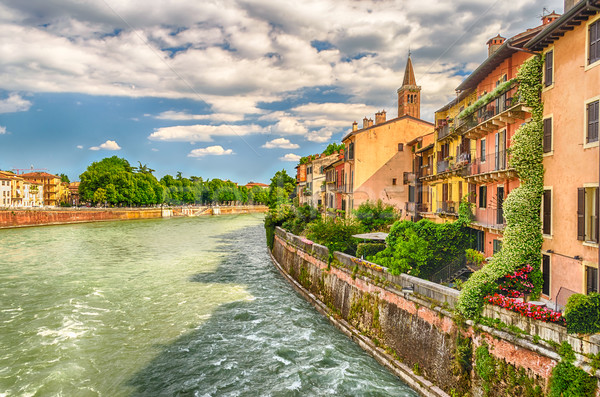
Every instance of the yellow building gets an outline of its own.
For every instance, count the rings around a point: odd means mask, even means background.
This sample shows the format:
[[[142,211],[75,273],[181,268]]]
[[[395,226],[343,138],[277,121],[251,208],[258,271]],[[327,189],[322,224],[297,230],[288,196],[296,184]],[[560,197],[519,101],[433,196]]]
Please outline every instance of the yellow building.
[[[423,177],[424,184],[429,187],[429,201],[430,205],[427,212],[424,212],[420,215],[438,222],[444,222],[448,220],[454,220],[458,215],[458,209],[461,199],[467,196],[471,201],[475,198],[472,194],[476,186],[467,183],[463,177],[466,168],[475,152],[474,143],[468,138],[464,136],[464,132],[471,126],[457,118],[458,114],[477,99],[475,89],[460,93],[458,97],[440,109],[435,114],[436,125],[435,130],[434,158],[431,162],[433,168],[431,173]]]
[[[60,189],[61,181],[59,176],[54,175],[44,172],[32,172],[28,173],[19,175],[20,177],[36,182],[43,184],[44,204],[46,206],[56,206],[59,204],[61,188]]]

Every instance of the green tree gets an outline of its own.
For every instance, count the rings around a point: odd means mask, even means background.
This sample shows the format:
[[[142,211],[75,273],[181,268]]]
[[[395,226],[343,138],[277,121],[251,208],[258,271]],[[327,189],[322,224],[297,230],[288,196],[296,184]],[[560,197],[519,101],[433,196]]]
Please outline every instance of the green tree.
[[[269,207],[273,208],[279,204],[288,203],[290,199],[291,194],[295,191],[296,186],[296,182],[294,178],[290,177],[285,170],[280,170],[282,171],[277,171],[275,175],[271,179],[271,183],[269,188],[268,203]]]
[[[368,201],[362,203],[354,213],[356,217],[366,230],[371,231],[378,230],[376,231],[387,229],[385,228],[394,223],[399,217],[399,213],[394,206],[383,203],[381,199],[375,203]]]
[[[62,173],[60,174],[59,175],[59,176],[61,180],[61,182],[70,183],[69,177],[66,174]]]
[[[345,149],[345,148],[344,144],[338,144],[334,142],[329,144],[323,153],[324,154],[327,156]]]
[[[94,192],[92,202],[95,203],[103,203],[105,202],[107,197],[106,190],[103,188],[99,188]]]

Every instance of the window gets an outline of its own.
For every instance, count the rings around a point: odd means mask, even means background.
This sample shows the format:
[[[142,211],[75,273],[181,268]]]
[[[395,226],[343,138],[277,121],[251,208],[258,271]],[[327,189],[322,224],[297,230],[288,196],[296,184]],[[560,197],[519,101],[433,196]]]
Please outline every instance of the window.
[[[589,294],[593,292],[598,292],[598,270],[599,269],[587,266],[585,267],[586,273],[585,271],[586,281],[586,293]]]
[[[543,234],[550,235],[551,233],[551,214],[552,190],[544,190],[543,194],[542,225],[542,230]]]
[[[550,51],[545,54],[544,71],[544,85],[547,87],[553,84],[553,51]]]
[[[599,199],[598,194],[599,190],[598,187],[591,187],[587,188],[579,188],[577,198],[577,236],[578,240],[583,241],[598,243],[598,205]]]
[[[408,172],[404,172],[403,175],[403,184],[407,185],[410,181],[410,173]]]
[[[396,186],[397,182],[397,180],[398,179],[394,178],[392,180],[392,185],[395,186]]]
[[[542,255],[542,278],[543,276],[542,294],[543,294],[547,296],[550,296],[550,256],[546,255]]]
[[[591,64],[599,60],[600,60],[600,20],[599,20],[589,26],[589,45],[588,64]]]
[[[411,185],[409,187],[409,202],[414,203],[415,201],[415,187]]]
[[[401,143],[398,143],[398,150],[399,152],[403,151],[403,145],[405,144]]]
[[[587,128],[586,143],[598,142],[599,117],[599,100],[587,104]]]
[[[479,230],[472,229],[475,233],[475,237],[476,247],[475,249],[480,252],[484,252],[485,250],[485,235],[483,231]]]
[[[480,143],[480,149],[481,157],[480,155],[481,161],[482,163],[486,161],[485,159],[486,157],[486,139],[482,139]]]
[[[479,189],[479,208],[486,208],[487,206],[487,186],[480,186]]]
[[[548,118],[543,120],[543,151],[544,153],[548,153],[552,151],[552,118]]]
[[[495,239],[493,241],[493,253],[495,254],[501,250],[502,246],[502,241]]]

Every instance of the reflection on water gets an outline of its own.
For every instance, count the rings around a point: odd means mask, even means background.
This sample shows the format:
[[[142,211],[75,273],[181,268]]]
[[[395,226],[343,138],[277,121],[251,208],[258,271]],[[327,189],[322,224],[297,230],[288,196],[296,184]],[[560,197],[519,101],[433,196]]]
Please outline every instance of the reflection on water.
[[[261,217],[254,215],[118,222],[6,230],[0,230],[0,249],[3,265],[0,270],[0,395],[81,395],[85,396],[160,395],[234,396],[343,395],[412,396],[416,395],[334,328],[293,291],[273,267],[266,251]]]

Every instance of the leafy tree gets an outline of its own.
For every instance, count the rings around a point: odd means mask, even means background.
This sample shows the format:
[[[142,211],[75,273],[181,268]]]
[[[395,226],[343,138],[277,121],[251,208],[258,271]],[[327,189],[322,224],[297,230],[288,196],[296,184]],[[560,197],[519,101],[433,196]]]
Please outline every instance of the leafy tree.
[[[383,203],[381,199],[375,203],[368,201],[362,203],[354,213],[356,217],[366,230],[371,231],[380,231],[386,229],[386,227],[394,223],[399,217],[399,213],[394,206]]]
[[[282,171],[277,171],[275,175],[271,179],[271,183],[269,189],[268,204],[270,208],[275,208],[278,204],[289,203],[290,197],[295,190],[296,184],[295,179],[289,176],[285,170],[280,170]]]
[[[59,175],[59,176],[61,180],[61,182],[70,183],[69,177],[66,174],[62,173],[60,174]]]
[[[98,188],[94,193],[92,202],[95,203],[103,203],[105,202],[107,197],[106,190],[102,188]]]
[[[345,148],[344,144],[338,144],[334,142],[329,144],[323,153],[324,154],[327,156],[345,149]]]
[[[351,218],[350,219],[326,217],[324,218],[319,218],[307,226],[307,237],[311,240],[328,247],[330,252],[339,251],[354,255],[356,251],[358,240],[352,237],[352,235],[361,233],[363,230],[361,225],[355,220]]]

